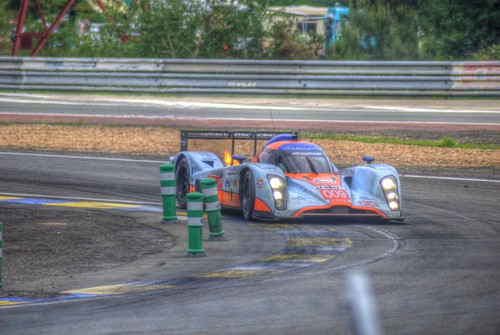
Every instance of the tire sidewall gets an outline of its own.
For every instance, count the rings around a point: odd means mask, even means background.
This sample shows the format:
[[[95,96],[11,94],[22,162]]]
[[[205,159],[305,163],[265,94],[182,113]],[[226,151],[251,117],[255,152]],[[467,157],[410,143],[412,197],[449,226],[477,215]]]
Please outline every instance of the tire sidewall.
[[[245,173],[243,181],[242,200],[241,206],[243,211],[243,215],[246,220],[252,220],[255,203],[255,187],[253,173],[249,170]],[[248,211],[244,209],[246,200],[250,201],[246,205]],[[247,200],[247,192],[250,192],[250,195]]]

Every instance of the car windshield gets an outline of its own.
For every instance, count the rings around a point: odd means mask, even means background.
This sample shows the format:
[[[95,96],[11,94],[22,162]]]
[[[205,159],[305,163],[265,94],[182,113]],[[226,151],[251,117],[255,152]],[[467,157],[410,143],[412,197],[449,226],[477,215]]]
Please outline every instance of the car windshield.
[[[276,158],[276,165],[280,167],[285,173],[313,173],[317,174],[322,173],[333,173],[332,167],[328,159],[324,153],[320,151],[314,151],[310,152],[304,151],[280,151]]]

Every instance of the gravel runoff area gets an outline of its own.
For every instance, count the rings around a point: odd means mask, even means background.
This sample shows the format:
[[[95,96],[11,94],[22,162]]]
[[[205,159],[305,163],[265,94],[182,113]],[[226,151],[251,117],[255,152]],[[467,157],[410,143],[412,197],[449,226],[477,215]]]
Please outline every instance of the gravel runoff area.
[[[38,279],[80,273],[88,273],[125,264],[148,254],[161,252],[177,243],[176,237],[168,232],[168,227],[145,225],[127,216],[101,210],[86,210],[47,208],[40,206],[25,206],[0,203],[0,221],[4,223],[4,247],[3,278],[4,290],[0,292],[0,296],[47,296],[58,294],[52,287],[39,287],[31,291],[11,290],[9,286],[22,284]],[[41,124],[0,124],[0,149],[5,150],[67,151],[73,152],[104,153],[141,157],[166,158],[179,151],[180,136],[179,129],[158,127],[120,127],[81,125],[77,126],[68,126]],[[313,140],[323,147],[338,167],[360,164],[362,155],[374,155],[378,161],[393,165],[402,173],[421,173],[431,175],[446,175],[500,179],[500,150],[487,150],[421,147],[389,144],[369,144],[349,141],[327,140]],[[500,144],[499,132],[480,131],[445,133],[429,130],[416,132],[409,131],[376,133],[361,131],[358,135],[437,139],[448,135],[458,142],[471,143]],[[212,150],[222,155],[221,147],[229,148],[229,143],[193,141],[189,143],[191,150]],[[241,142],[235,152],[252,156],[252,144]]]
[[[180,145],[180,129],[144,126],[138,127],[119,127],[88,125],[67,126],[44,124],[9,124],[0,126],[0,148],[46,151],[99,152],[144,156],[168,157],[178,152]],[[377,143],[372,144],[350,141],[319,139],[313,141],[322,146],[335,164],[339,167],[345,167],[362,163],[361,157],[365,155],[375,156],[377,162],[382,162],[395,166],[402,174],[417,170],[432,170],[445,173],[447,169],[454,173],[484,173],[494,175],[500,173],[500,150],[463,149],[444,147],[439,148]],[[459,143],[500,145],[500,131],[458,131],[422,130],[416,131],[400,130],[375,132],[371,131],[358,132],[354,135],[367,136],[380,136],[407,139],[423,139],[438,140],[448,135]],[[231,146],[229,141],[215,140],[213,141],[190,141],[189,149],[213,151],[220,155]],[[253,156],[253,143],[238,140],[235,152],[249,157]],[[347,131],[336,131],[337,134],[354,134]]]

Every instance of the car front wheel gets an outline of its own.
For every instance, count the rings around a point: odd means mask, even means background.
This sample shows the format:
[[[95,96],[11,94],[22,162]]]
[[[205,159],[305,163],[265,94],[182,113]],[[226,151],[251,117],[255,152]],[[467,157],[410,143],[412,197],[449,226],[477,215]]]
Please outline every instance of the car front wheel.
[[[243,215],[246,220],[251,220],[253,214],[255,202],[255,189],[254,178],[252,173],[249,169],[245,174],[243,181],[243,184],[241,198],[241,206],[243,211]]]
[[[187,199],[186,197],[189,192],[190,180],[190,176],[188,163],[186,158],[182,158],[177,167],[176,174],[176,187],[177,201],[180,208],[185,209],[187,206]]]

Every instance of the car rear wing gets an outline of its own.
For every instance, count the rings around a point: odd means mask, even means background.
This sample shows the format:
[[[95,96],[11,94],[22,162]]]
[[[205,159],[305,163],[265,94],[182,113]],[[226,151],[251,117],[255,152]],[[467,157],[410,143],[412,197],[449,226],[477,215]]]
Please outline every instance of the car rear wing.
[[[210,130],[206,131],[188,130],[181,130],[181,140],[180,151],[188,151],[188,143],[189,139],[229,139],[232,141],[231,152],[231,156],[234,156],[235,142],[237,140],[254,140],[254,157],[257,152],[257,140],[269,140],[278,135],[283,134],[291,134],[296,135],[298,139],[300,136],[300,132],[298,131],[279,132],[275,131],[251,132],[245,131],[222,131]]]

